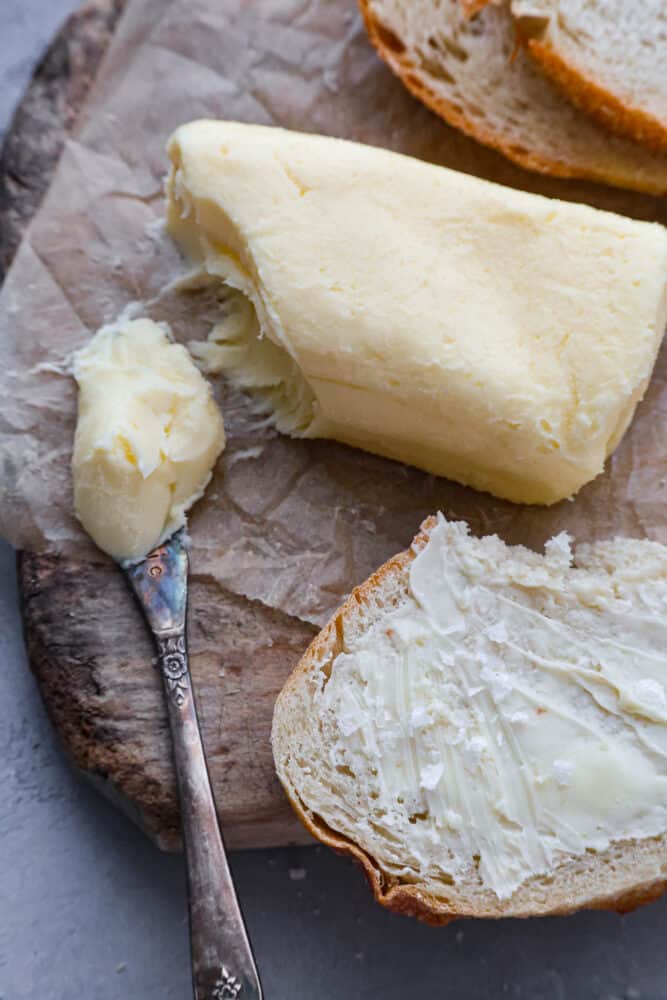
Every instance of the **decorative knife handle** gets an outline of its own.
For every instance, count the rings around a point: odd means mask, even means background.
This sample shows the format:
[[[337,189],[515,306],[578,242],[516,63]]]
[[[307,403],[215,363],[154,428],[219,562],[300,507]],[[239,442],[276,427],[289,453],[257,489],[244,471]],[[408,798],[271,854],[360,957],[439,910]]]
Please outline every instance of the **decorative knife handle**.
[[[216,813],[198,722],[188,664],[185,633],[180,631],[156,636],[170,722],[179,794],[182,827],[187,864],[194,994],[197,1000],[260,1000],[262,993],[250,946],[228,864]]]
[[[186,617],[188,560],[181,533],[177,533],[171,540],[150,554],[141,563],[125,567],[126,574],[137,596],[155,637],[168,710],[180,804],[182,828],[187,868],[194,1000],[262,1000],[262,992],[252,952],[229,868],[215,807],[197,715],[188,662],[185,621]]]

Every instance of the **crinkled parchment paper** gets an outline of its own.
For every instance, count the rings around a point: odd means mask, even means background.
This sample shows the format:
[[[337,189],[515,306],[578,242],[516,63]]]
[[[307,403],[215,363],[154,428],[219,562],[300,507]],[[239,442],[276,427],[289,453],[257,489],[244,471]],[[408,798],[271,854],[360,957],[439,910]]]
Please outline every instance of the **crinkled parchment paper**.
[[[75,386],[62,370],[71,351],[128,307],[171,322],[180,340],[206,336],[218,306],[210,291],[180,295],[163,290],[183,266],[162,229],[165,140],[177,124],[201,116],[233,118],[346,137],[388,147],[515,186],[592,203],[640,217],[667,220],[667,203],[600,187],[544,179],[524,172],[448,128],[411,98],[371,51],[352,0],[131,0],[77,129],[67,146],[52,186],[19,251],[0,295],[0,460],[0,529],[16,546],[89,560],[105,559],[86,539],[72,515],[69,464],[75,417]],[[602,476],[571,501],[546,510],[514,506],[406,467],[329,442],[298,442],[277,435],[249,400],[218,381],[214,387],[224,411],[229,444],[207,494],[191,516],[193,569],[217,578],[220,585],[312,622],[321,623],[347,592],[382,561],[408,544],[424,516],[438,509],[469,522],[476,533],[497,532],[508,541],[539,547],[553,532],[566,528],[579,540],[621,533],[667,540],[667,357],[663,353],[648,393],[627,436]]]

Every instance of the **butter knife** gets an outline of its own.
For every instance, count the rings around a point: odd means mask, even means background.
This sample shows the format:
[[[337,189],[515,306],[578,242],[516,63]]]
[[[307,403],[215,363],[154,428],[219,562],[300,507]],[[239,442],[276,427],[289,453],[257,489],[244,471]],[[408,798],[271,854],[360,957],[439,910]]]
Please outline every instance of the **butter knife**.
[[[233,882],[218,821],[198,720],[188,661],[186,629],[188,558],[181,529],[137,564],[123,566],[123,570],[138,600],[155,640],[169,718],[180,805],[187,872],[194,1000],[261,1000],[262,992],[254,958]]]

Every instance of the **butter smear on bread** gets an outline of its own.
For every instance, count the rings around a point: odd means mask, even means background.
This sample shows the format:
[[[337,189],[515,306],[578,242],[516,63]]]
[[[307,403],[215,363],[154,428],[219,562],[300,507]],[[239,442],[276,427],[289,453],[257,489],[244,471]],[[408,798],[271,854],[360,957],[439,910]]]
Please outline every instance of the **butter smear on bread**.
[[[640,886],[649,897],[664,880],[667,859],[667,659],[667,548],[654,542],[620,539],[573,547],[565,534],[549,541],[544,555],[504,544],[498,537],[471,538],[465,525],[439,518],[429,520],[411,550],[388,563],[352,596],[310,648],[280,694],[274,715],[273,744],[278,774],[298,811],[316,835],[361,857],[382,901],[402,910],[412,894],[426,915],[516,916],[565,911],[588,905],[608,905]]]

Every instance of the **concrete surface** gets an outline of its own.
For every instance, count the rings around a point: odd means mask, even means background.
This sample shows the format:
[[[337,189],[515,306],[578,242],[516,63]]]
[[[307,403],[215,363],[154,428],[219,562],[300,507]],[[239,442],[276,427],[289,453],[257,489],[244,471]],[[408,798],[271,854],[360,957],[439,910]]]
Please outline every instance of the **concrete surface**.
[[[0,542],[0,979],[0,1000],[186,1000],[190,995],[183,865],[180,858],[161,855],[128,822],[75,777],[58,751],[25,660],[18,615],[13,552]],[[663,941],[667,900],[625,917],[603,913],[525,923],[456,924],[438,931],[385,913],[371,902],[362,877],[350,864],[319,848],[236,853],[232,863],[262,972],[267,1000],[402,1000],[419,997],[476,1000],[509,997],[536,1000],[656,1000],[667,997],[667,960]],[[0,133],[44,45],[74,2],[70,0],[0,0]]]

